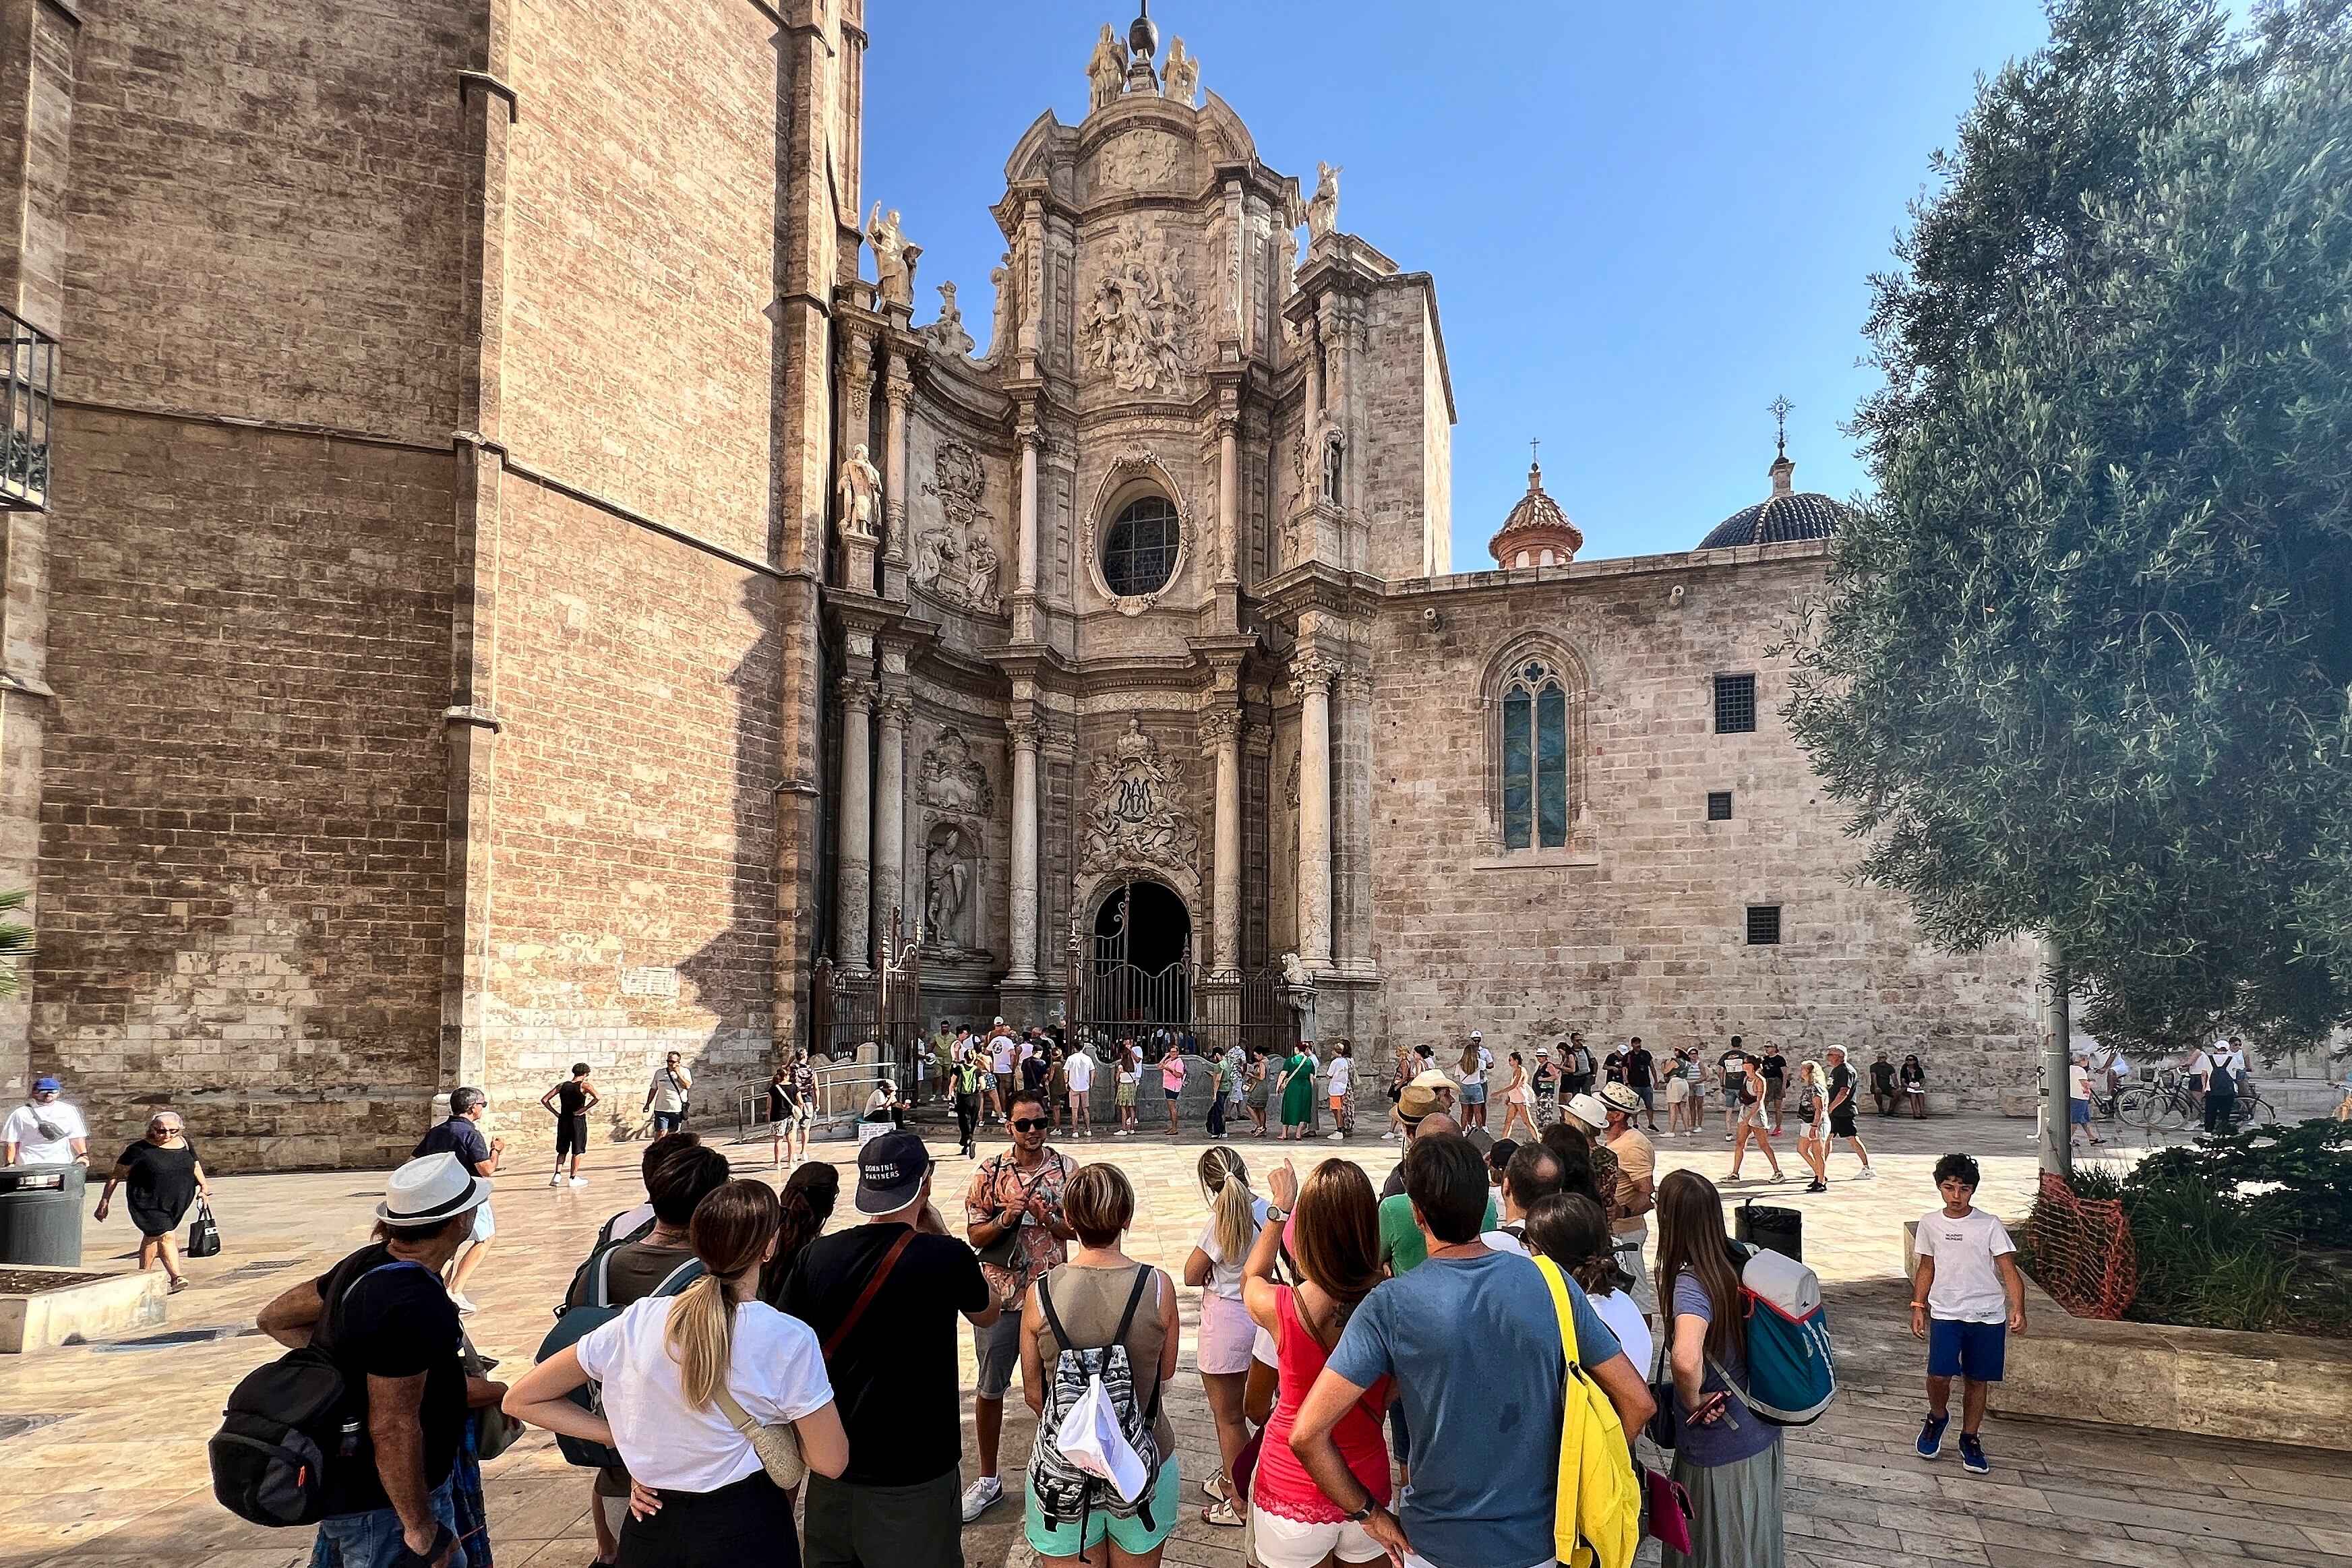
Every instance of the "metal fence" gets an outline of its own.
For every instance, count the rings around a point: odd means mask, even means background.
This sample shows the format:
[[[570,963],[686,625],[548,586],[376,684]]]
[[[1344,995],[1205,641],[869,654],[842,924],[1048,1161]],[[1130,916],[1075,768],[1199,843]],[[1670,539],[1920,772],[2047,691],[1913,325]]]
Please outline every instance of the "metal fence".
[[[58,341],[0,306],[0,333],[5,333],[5,353],[0,356],[0,510],[47,510]]]

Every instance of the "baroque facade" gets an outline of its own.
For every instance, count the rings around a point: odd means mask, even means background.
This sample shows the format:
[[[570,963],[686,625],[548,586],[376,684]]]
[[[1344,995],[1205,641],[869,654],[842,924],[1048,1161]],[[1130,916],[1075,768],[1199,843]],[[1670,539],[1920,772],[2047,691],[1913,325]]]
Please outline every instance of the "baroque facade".
[[[929,1016],[1244,1023],[1356,1039],[1370,1060],[1419,1037],[1746,1034],[1928,1052],[1945,1088],[1985,1100],[2022,1048],[2028,964],[2016,951],[1951,960],[1920,949],[1898,903],[1839,879],[1850,852],[1778,718],[1777,632],[1821,574],[1824,546],[1764,502],[1743,541],[1665,557],[1588,562],[1549,497],[1492,573],[1451,571],[1451,390],[1433,284],[1339,226],[1339,171],[1275,172],[1182,44],[1103,30],[1077,125],[1042,115],[1013,147],[994,215],[1006,240],[984,352],[945,284],[936,319],[916,324],[919,228],[860,190],[861,0],[664,0],[583,10],[475,0],[358,8],[337,0],[0,0],[0,304],[58,356],[38,504],[8,497],[0,705],[0,883],[32,887],[39,946],[26,999],[0,1005],[0,1091],[61,1072],[105,1141],[174,1104],[216,1168],[384,1163],[404,1154],[448,1087],[486,1084],[518,1144],[545,1131],[523,1109],[574,1058],[596,1066],[614,1137],[663,1052],[685,1051],[717,1110],[787,1046],[826,1037],[830,987],[916,955]],[[303,87],[257,97],[256,69]]]

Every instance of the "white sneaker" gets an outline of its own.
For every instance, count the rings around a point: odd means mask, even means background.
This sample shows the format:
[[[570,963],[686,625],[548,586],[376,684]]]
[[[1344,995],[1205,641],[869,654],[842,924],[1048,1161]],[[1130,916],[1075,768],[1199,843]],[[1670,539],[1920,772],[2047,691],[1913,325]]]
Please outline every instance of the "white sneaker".
[[[560,1172],[551,1174],[548,1184],[551,1189],[562,1185],[563,1179]]]
[[[1382,1134],[1382,1141],[1389,1142],[1398,1142],[1400,1134],[1392,1131]]]
[[[463,1294],[452,1292],[451,1299],[459,1312],[465,1315],[469,1315],[478,1312],[478,1306]]]
[[[962,1521],[968,1525],[977,1521],[987,1509],[1001,1500],[1004,1494],[1001,1479],[993,1476],[978,1479],[963,1494],[961,1505]]]
[[[583,1188],[589,1184],[586,1178],[574,1176],[569,1179],[569,1185],[573,1188]]]
[[[1849,1180],[1862,1181],[1874,1180],[1877,1174],[1874,1166],[1866,1164]]]

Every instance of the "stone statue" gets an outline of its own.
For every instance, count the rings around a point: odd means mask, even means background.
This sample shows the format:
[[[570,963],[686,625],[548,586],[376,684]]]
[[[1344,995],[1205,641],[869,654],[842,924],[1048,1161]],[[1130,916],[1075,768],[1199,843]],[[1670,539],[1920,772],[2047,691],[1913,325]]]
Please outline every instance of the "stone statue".
[[[926,897],[925,931],[938,946],[959,949],[966,945],[962,937],[962,919],[969,899],[972,868],[961,851],[959,837],[950,835],[930,845],[926,851]]]
[[[987,356],[992,362],[1001,357],[1010,342],[1015,304],[1012,254],[1009,250],[1002,254],[999,267],[992,269],[990,276],[994,296],[991,344]]]
[[[1125,44],[1118,38],[1111,25],[1105,23],[1087,68],[1091,89],[1090,110],[1100,110],[1116,101],[1123,93],[1128,66],[1128,52]]]
[[[845,536],[868,540],[876,538],[874,524],[879,501],[880,475],[869,458],[866,444],[858,443],[843,467],[838,487],[841,526]]]
[[[1175,37],[1172,41],[1165,68],[1165,96],[1191,107],[1194,106],[1199,77],[1199,64],[1197,58],[1188,55],[1182,37]]]
[[[1313,982],[1298,954],[1295,951],[1282,954],[1281,963],[1286,984],[1293,988],[1307,988],[1312,986]]]
[[[881,203],[876,202],[866,230],[866,239],[875,252],[878,292],[883,302],[912,308],[914,265],[921,250],[907,242],[900,229],[900,213],[892,209],[885,218]]]
[[[1310,242],[1328,237],[1337,231],[1339,198],[1339,175],[1342,169],[1318,161],[1318,176],[1317,189],[1307,207],[1307,222]]]
[[[989,520],[983,517],[973,521],[969,527],[964,550],[964,560],[970,603],[976,608],[993,610],[997,603],[997,581],[1001,568],[1000,559],[989,536]]]
[[[949,357],[964,358],[971,355],[976,345],[963,323],[957,300],[957,285],[949,281],[937,286],[941,301],[939,318],[922,329],[922,334],[935,351]]]

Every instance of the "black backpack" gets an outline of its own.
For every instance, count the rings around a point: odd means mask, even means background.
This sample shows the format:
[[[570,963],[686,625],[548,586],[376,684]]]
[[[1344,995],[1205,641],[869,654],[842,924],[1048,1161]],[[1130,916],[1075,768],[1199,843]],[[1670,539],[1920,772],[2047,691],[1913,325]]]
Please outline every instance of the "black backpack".
[[[248,1373],[228,1397],[221,1427],[207,1446],[215,1495],[223,1506],[247,1521],[272,1527],[311,1525],[322,1519],[327,1471],[339,1461],[352,1458],[357,1450],[362,1423],[347,1399],[347,1383],[332,1346],[332,1317],[361,1281],[388,1268],[422,1266],[395,1260],[364,1270],[346,1282],[333,1276],[312,1342]]]

